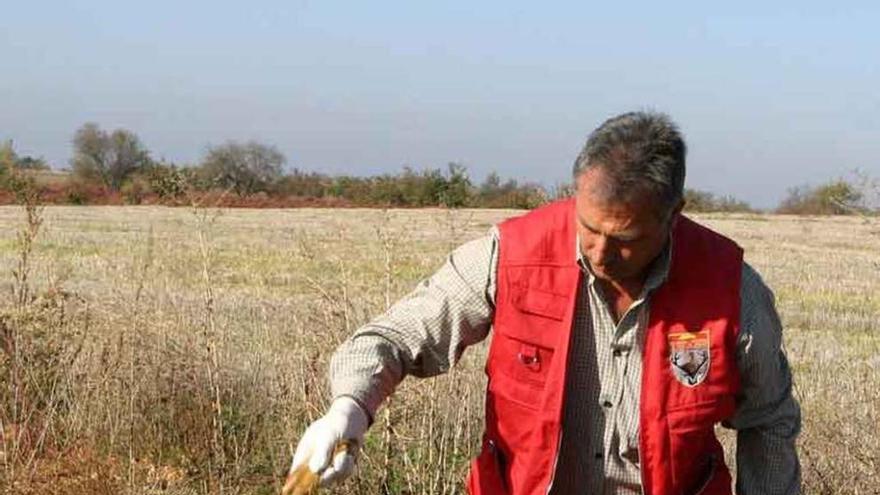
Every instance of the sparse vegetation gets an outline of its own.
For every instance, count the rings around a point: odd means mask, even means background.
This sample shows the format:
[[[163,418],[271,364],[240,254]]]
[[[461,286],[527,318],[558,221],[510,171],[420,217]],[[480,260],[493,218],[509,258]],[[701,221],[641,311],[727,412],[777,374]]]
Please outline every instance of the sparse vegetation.
[[[0,243],[0,269],[9,275],[8,299],[0,300],[0,483],[9,493],[278,493],[298,434],[327,408],[326,363],[337,343],[432,271],[451,247],[481,233],[514,210],[461,210],[465,207],[530,208],[571,192],[562,186],[554,193],[492,173],[480,184],[472,183],[463,164],[370,177],[331,176],[299,171],[281,174],[284,157],[271,146],[230,144],[210,150],[200,167],[153,161],[134,135],[120,129],[108,135],[95,126],[82,129],[75,175],[46,171],[39,160],[17,155],[9,141],[0,147],[0,192],[17,206],[0,208],[0,229],[15,234]],[[741,200],[688,189],[688,211],[709,213],[700,218],[745,245],[748,258],[775,288],[804,417],[801,449],[806,493],[870,493],[869,480],[880,476],[876,427],[880,414],[878,358],[880,352],[880,228],[877,223],[880,193],[876,180],[862,174],[855,180],[794,189],[778,210],[784,213],[858,216],[825,218],[757,215]],[[470,350],[451,375],[428,381],[409,380],[383,410],[365,441],[359,475],[334,493],[460,494],[468,460],[477,447],[482,426],[484,344]],[[442,210],[218,210],[216,206],[302,206],[306,204],[356,206],[447,207]],[[130,207],[107,209],[43,208],[42,201],[82,204],[164,203],[188,208]],[[724,440],[730,451],[734,437],[728,432]]]
[[[861,205],[863,194],[856,186],[842,179],[838,179],[816,187],[803,186],[791,188],[786,198],[782,201],[777,209],[777,213],[804,215],[846,215],[861,212],[863,209]]]
[[[0,484],[12,493],[279,493],[298,435],[327,408],[326,365],[332,351],[345,336],[401,295],[440,264],[450,246],[486,232],[490,225],[516,212],[501,210],[228,210],[145,207],[93,208],[49,207],[32,213],[21,206],[0,208],[0,225],[6,232],[35,232],[0,242],[0,271],[26,274],[26,292],[12,275],[1,305],[4,349],[0,361],[4,384],[0,449]],[[812,218],[711,214],[699,218],[745,245],[747,257],[774,289],[786,330],[786,343],[805,417],[800,442],[806,493],[872,493],[878,470],[876,426],[880,420],[880,373],[876,364],[880,350],[880,238],[875,224],[856,217]],[[468,460],[479,444],[485,381],[481,370],[486,344],[468,350],[452,374],[432,380],[408,380],[377,418],[364,443],[358,477],[329,493],[460,494]]]
[[[718,196],[709,192],[692,189],[685,189],[685,210],[689,212],[716,212],[739,213],[747,213],[756,211],[747,203],[730,196]]]

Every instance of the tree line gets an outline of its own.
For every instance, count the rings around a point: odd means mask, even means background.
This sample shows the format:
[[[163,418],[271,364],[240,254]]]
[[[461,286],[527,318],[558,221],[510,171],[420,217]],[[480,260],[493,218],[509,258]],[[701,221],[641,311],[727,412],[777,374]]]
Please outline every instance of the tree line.
[[[208,147],[199,164],[183,165],[155,159],[136,134],[126,129],[105,130],[95,123],[86,123],[75,131],[72,141],[73,150],[68,174],[51,174],[51,167],[41,158],[17,155],[10,141],[0,145],[0,201],[9,202],[26,176],[49,202],[79,204],[102,203],[146,203],[183,204],[194,195],[212,194],[225,199],[224,205],[264,206],[324,205],[328,206],[533,208],[548,201],[571,194],[570,184],[548,188],[540,184],[503,178],[493,171],[479,184],[471,180],[464,165],[452,161],[444,168],[414,169],[407,166],[397,173],[364,177],[344,175],[335,176],[293,168],[286,172],[287,157],[274,146],[254,141],[232,141]],[[791,189],[775,211],[793,214],[844,214],[876,212],[877,183],[860,174],[859,181],[835,180],[817,187],[802,186]],[[731,196],[718,196],[709,192],[686,189],[686,209],[691,211],[752,212],[756,210],[747,203]]]
[[[254,141],[232,141],[208,147],[199,164],[183,165],[155,159],[136,134],[125,129],[106,131],[94,123],[87,123],[76,131],[72,140],[73,153],[69,163],[69,173],[64,180],[44,180],[42,185],[54,202],[86,204],[104,200],[138,204],[143,202],[173,204],[186,200],[188,195],[208,193],[228,194],[226,204],[250,204],[246,198],[270,198],[260,204],[270,205],[303,204],[282,200],[293,198],[308,200],[306,204],[355,206],[532,208],[548,201],[548,192],[540,184],[520,182],[514,179],[503,180],[496,172],[490,173],[482,183],[474,184],[463,164],[451,162],[444,169],[434,168],[419,170],[406,166],[399,173],[362,177],[345,175],[335,176],[296,169],[285,172],[286,157],[277,147]],[[14,170],[25,172],[47,172],[51,169],[43,160],[16,154],[10,141],[0,146],[0,182]]]

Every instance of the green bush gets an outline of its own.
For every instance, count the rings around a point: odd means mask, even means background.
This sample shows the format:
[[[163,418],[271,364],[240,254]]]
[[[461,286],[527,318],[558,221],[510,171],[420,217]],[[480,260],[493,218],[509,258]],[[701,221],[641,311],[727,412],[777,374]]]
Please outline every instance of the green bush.
[[[186,172],[173,165],[160,163],[152,165],[146,175],[149,190],[155,193],[161,199],[176,199],[184,195],[189,187],[190,181]]]
[[[776,213],[804,215],[845,215],[859,212],[863,209],[860,203],[864,195],[853,185],[842,179],[837,180],[815,187],[803,186],[790,189],[787,196],[777,208]]]
[[[327,195],[332,181],[329,177],[313,172],[307,173],[295,168],[292,172],[280,178],[275,184],[272,192],[279,195],[316,198],[320,198]]]
[[[201,167],[201,172],[215,186],[235,191],[238,195],[243,196],[267,191],[283,176],[283,167],[286,161],[285,156],[274,146],[262,144],[254,141],[243,143],[230,141],[222,145],[210,147]]]
[[[149,189],[148,181],[141,177],[137,176],[126,181],[123,185],[120,191],[124,200],[125,204],[134,205],[138,205],[142,203],[147,196]]]
[[[74,181],[65,189],[64,196],[66,203],[76,205],[87,205],[91,196],[89,188],[84,184],[78,181]]]
[[[685,191],[685,210],[693,212],[729,212],[727,213],[739,212],[746,213],[756,211],[747,203],[730,196],[717,196],[713,193],[687,188]]]

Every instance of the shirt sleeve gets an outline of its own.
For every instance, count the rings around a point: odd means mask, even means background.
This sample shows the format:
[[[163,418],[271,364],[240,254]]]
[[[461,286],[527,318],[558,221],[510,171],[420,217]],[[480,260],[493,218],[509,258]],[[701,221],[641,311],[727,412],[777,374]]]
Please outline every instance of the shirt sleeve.
[[[445,372],[459,360],[465,348],[481,341],[487,336],[493,318],[498,249],[498,230],[494,228],[485,236],[464,244],[453,251],[439,270],[381,315],[359,329],[337,349],[330,362],[330,382],[332,397],[347,396],[357,401],[373,419],[377,409],[406,375],[429,377]]]
[[[795,443],[801,424],[800,407],[792,395],[792,376],[782,344],[782,327],[775,305],[774,296],[754,269],[744,263],[741,288],[741,320],[737,351],[737,362],[741,377],[741,389],[735,413],[728,425],[737,430],[737,472],[736,493],[742,495],[799,494],[801,474]]]

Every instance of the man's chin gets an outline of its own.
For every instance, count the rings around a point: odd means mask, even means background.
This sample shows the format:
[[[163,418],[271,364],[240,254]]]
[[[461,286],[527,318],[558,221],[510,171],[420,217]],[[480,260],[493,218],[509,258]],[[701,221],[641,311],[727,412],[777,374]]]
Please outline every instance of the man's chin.
[[[613,281],[620,276],[619,270],[617,270],[613,267],[603,266],[593,266],[592,269],[593,275],[597,278],[604,280]]]
[[[631,279],[632,275],[619,267],[607,266],[600,267],[591,267],[593,274],[597,279],[618,284],[623,283]]]

